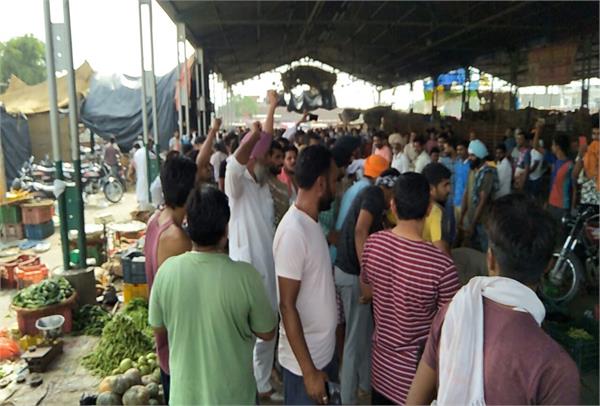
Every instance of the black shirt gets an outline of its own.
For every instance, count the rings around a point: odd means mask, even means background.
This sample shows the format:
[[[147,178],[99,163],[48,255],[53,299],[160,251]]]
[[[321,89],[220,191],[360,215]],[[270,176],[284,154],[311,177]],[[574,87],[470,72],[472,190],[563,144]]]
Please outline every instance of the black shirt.
[[[380,187],[374,186],[369,186],[362,191],[353,201],[341,230],[338,242],[338,247],[335,265],[343,271],[350,274],[356,275],[360,275],[360,266],[357,255],[355,245],[355,230],[357,221],[361,210],[367,210],[373,217],[373,222],[369,231],[369,235],[374,233],[383,229],[383,217],[385,209],[385,200],[383,192]]]

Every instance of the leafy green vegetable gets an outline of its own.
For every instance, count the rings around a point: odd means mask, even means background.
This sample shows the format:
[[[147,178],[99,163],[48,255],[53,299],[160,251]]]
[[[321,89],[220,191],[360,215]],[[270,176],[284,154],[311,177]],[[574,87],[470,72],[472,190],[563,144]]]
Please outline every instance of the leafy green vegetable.
[[[100,306],[96,305],[84,305],[75,311],[73,317],[73,333],[76,335],[83,335],[100,336],[105,325],[110,319],[110,314]]]
[[[123,308],[122,312],[127,315],[131,317],[137,329],[143,332],[148,338],[153,338],[153,331],[151,327],[148,322],[148,305],[145,299],[137,297],[139,298],[134,298]]]
[[[18,292],[13,298],[12,303],[14,306],[28,309],[36,309],[52,305],[57,304],[71,297],[74,291],[69,282],[63,276],[50,279],[46,279],[39,283],[30,286]]]
[[[97,375],[106,376],[119,367],[120,361],[126,358],[136,359],[140,356],[152,351],[154,346],[154,340],[138,329],[133,320],[129,315],[124,312],[119,312],[105,326],[100,340],[95,348],[94,352],[85,357],[82,364]]]

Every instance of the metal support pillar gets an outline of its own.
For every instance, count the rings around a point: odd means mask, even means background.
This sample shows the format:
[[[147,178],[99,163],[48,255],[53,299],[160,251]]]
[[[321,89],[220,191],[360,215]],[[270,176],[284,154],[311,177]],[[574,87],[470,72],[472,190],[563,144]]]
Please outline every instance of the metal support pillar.
[[[414,98],[413,87],[413,83],[411,80],[409,90],[409,110],[410,114],[412,114],[414,110]]]
[[[510,56],[510,78],[511,86],[510,105],[509,107],[511,111],[515,111],[516,109],[517,85],[516,87],[517,82],[518,68],[518,56],[517,52],[513,52]],[[514,96],[513,94],[513,85],[515,86]]]
[[[437,79],[434,75],[433,80],[433,89],[431,107],[431,113],[432,123],[434,119],[437,111],[436,99],[437,91]]]
[[[492,75],[491,82],[491,89],[490,106],[490,111],[494,111],[494,78]]]
[[[465,105],[464,103],[465,108],[464,112],[468,112],[470,108],[470,92],[471,76],[471,72],[470,67],[466,67],[465,69],[466,77],[466,83],[465,88],[466,86],[465,95]]]
[[[184,120],[182,108],[183,93],[184,89],[181,85],[182,71],[180,44],[181,43],[180,39],[182,35],[180,31],[181,29],[186,30],[184,24],[177,23],[177,62],[178,70],[177,85],[178,93],[179,97],[177,98],[178,118],[178,128],[180,136],[184,135],[183,134],[183,120]],[[183,37],[185,38],[185,31],[184,30]],[[183,43],[185,48],[185,41],[184,39]]]
[[[150,152],[148,146],[149,136],[147,110],[147,95],[146,97],[147,89],[146,74],[144,54],[143,29],[142,7],[147,2],[143,0],[139,0],[138,7],[139,25],[141,61],[141,68],[142,72],[141,83],[141,100],[143,131],[143,139],[145,151],[147,184],[148,196],[148,200],[151,204],[151,198],[150,187],[151,181],[150,176],[151,172],[150,167]]]
[[[188,88],[190,81],[188,69],[187,58],[186,42],[185,35],[185,28],[182,29],[184,37],[179,39],[183,44],[183,55],[184,81],[185,79],[184,87],[185,91],[184,94],[185,98],[184,102],[185,110],[185,122],[186,124],[185,131],[188,136],[191,132],[190,129],[189,102],[190,98],[189,94],[190,92]]]
[[[199,125],[198,131],[202,130],[202,134],[207,134],[208,124],[207,126],[206,111],[206,79],[205,74],[204,53],[202,48],[196,48],[197,72],[197,77],[196,75],[197,83],[197,111],[198,117],[201,117],[201,128]]]
[[[158,160],[160,152],[160,139],[161,137],[158,116],[157,95],[154,53],[153,30],[152,2],[149,0],[142,0],[142,2],[148,5],[149,15],[149,25],[150,47],[150,57],[151,63],[150,67],[151,87],[152,115],[152,125],[155,143],[154,141],[155,152]],[[152,180],[149,178],[149,185]]]
[[[57,101],[56,75],[54,55],[53,34],[50,10],[50,4],[49,0],[44,0],[43,4],[44,8],[45,33],[46,45],[46,62],[48,81],[49,102],[50,114],[50,125],[52,144],[53,156],[56,172],[56,179],[64,182],[59,136],[59,121]],[[63,267],[65,271],[69,269],[69,245],[67,225],[66,198],[64,190],[57,198],[59,205],[60,231],[62,252],[63,256]]]
[[[78,102],[77,98],[75,74],[73,66],[71,29],[69,0],[63,0],[63,11],[66,34],[65,42],[69,98],[69,126],[71,141],[71,152],[74,170],[75,186],[79,197],[82,192],[81,169],[80,147],[78,129]],[[79,269],[85,269],[87,265],[87,254],[83,198],[79,198],[75,200],[77,205],[76,210],[81,220],[77,224],[77,244],[79,252]]]

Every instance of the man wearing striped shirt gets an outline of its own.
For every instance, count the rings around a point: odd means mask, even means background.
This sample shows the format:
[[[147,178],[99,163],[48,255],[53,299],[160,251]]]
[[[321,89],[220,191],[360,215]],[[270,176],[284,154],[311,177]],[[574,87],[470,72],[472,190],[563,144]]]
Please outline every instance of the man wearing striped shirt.
[[[416,173],[407,173],[400,176],[395,184],[392,207],[399,221],[393,229],[372,234],[366,242],[362,258],[361,287],[364,298],[372,297],[375,323],[372,346],[372,404],[404,404],[429,332],[432,321],[439,308],[449,301],[459,288],[458,276],[452,260],[431,244],[422,239],[425,218],[430,208],[430,191],[429,184],[424,176]]]

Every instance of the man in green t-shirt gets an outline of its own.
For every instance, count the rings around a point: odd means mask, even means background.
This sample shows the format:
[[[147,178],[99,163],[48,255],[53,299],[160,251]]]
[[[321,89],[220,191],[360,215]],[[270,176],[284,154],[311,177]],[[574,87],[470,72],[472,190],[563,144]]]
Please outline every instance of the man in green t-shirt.
[[[259,274],[250,264],[231,260],[223,251],[227,240],[227,229],[230,213],[226,195],[213,187],[206,186],[191,192],[187,206],[188,231],[193,244],[192,251],[166,260],[160,268],[154,281],[150,299],[149,323],[156,331],[167,330],[171,379],[171,405],[192,404],[255,404],[257,392],[253,371],[252,353],[256,336],[264,340],[270,340],[274,338],[277,319],[267,296]]]

